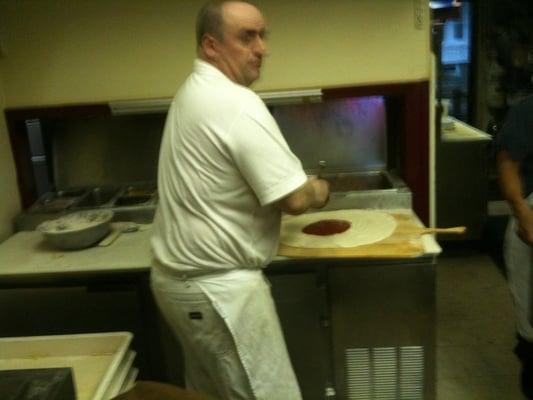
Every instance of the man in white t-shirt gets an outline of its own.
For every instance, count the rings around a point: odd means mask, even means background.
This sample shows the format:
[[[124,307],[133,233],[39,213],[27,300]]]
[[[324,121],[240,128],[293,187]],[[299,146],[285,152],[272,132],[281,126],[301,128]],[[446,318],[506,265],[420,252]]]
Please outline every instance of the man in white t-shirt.
[[[247,87],[259,78],[261,65],[266,51],[264,19],[259,10],[247,2],[226,1],[206,4],[201,10],[197,22],[198,59],[194,63],[194,69],[174,98],[167,117],[160,153],[158,181],[159,203],[154,224],[152,286],[160,310],[180,340],[185,356],[187,387],[221,399],[300,399],[301,395],[290,362],[268,284],[261,271],[274,257],[278,246],[281,212],[300,214],[311,208],[323,208],[329,197],[328,182],[314,177],[307,177],[299,160],[290,150],[275,121],[260,98]]]

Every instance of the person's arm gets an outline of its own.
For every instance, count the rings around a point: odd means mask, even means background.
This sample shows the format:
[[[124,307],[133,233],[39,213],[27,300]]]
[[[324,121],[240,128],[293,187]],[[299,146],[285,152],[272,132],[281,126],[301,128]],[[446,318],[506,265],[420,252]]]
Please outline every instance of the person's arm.
[[[500,187],[505,198],[511,207],[512,211],[518,222],[518,234],[523,241],[528,244],[533,245],[533,212],[530,206],[524,197],[524,193],[520,170],[520,162],[513,160],[507,151],[502,150],[497,153],[497,159]]]
[[[284,212],[288,214],[295,215],[302,214],[310,208],[321,208],[325,206],[329,199],[329,183],[325,180],[314,177],[309,177],[305,184],[293,192],[283,198],[276,203],[276,206]]]

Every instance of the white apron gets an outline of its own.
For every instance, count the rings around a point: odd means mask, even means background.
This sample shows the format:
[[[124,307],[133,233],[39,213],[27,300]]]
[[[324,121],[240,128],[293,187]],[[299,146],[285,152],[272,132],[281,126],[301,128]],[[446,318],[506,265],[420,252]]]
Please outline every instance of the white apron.
[[[300,400],[301,396],[296,378],[292,368],[268,283],[261,270],[237,270],[208,276],[189,278],[159,266],[152,269],[152,287],[160,309],[182,342],[186,360],[186,378],[188,387],[225,399]],[[197,320],[191,319],[191,315],[196,315]]]
[[[517,222],[514,217],[510,217],[505,236],[504,253],[508,281],[510,289],[514,302],[514,307],[517,319],[517,329],[519,334],[529,341],[533,341],[533,328],[530,321],[531,311],[531,273],[533,266],[533,247],[526,244],[519,238],[516,232],[517,226]],[[533,204],[533,193],[527,199],[529,204]]]
[[[195,281],[210,299],[229,329],[233,336],[239,356],[247,373],[250,385],[257,399],[264,400],[298,400],[302,397],[290,361],[278,317],[268,284],[261,270],[238,270],[213,279],[200,279]]]

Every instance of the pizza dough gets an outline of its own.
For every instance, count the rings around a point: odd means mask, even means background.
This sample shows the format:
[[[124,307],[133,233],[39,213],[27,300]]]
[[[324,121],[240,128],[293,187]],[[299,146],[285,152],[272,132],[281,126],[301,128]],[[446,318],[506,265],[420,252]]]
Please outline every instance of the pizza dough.
[[[393,233],[397,224],[395,219],[390,215],[383,212],[372,210],[336,210],[334,211],[329,211],[306,214],[295,216],[284,216],[282,220],[282,226],[280,240],[282,244],[295,247],[314,248],[346,248],[359,246],[374,243],[383,240]],[[335,219],[349,221],[351,224],[350,228],[341,233],[325,236],[307,234],[301,231],[303,228],[312,223],[330,219]]]

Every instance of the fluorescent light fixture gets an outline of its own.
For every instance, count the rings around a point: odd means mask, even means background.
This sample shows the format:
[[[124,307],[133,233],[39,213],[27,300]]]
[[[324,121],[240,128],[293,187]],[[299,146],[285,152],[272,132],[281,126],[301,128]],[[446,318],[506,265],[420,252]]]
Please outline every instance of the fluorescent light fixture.
[[[455,0],[442,0],[440,1],[430,1],[429,4],[431,9],[451,8],[452,7],[461,7],[461,1]]]
[[[168,110],[172,101],[172,98],[164,98],[160,99],[132,100],[114,101],[109,103],[112,115],[126,115],[139,114],[162,113],[166,113]],[[259,97],[268,105],[296,104],[316,102],[320,102],[322,98],[322,91],[319,89],[314,89],[310,90],[279,91],[265,92],[258,92]]]
[[[316,103],[322,100],[322,89],[310,89],[308,90],[297,90],[283,91],[261,92],[257,93],[262,100],[268,105],[297,104],[305,103],[307,102],[312,103]]]

